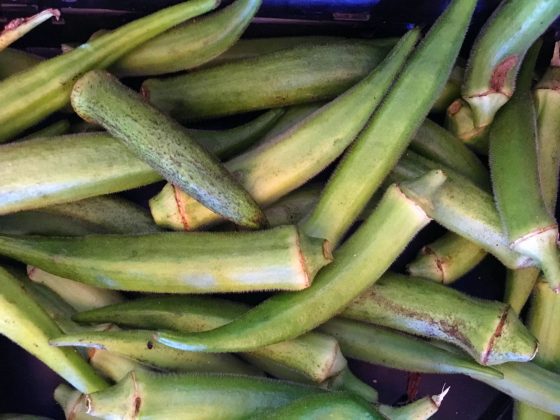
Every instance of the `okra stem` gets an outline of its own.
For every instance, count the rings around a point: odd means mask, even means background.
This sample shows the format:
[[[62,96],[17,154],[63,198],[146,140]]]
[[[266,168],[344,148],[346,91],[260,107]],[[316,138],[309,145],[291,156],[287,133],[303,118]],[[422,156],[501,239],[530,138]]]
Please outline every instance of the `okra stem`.
[[[41,24],[54,17],[57,21],[60,17],[60,11],[56,9],[44,9],[39,13],[27,18],[18,18],[11,21],[5,26],[2,32],[0,32],[0,52],[6,48],[11,44],[28,33]]]

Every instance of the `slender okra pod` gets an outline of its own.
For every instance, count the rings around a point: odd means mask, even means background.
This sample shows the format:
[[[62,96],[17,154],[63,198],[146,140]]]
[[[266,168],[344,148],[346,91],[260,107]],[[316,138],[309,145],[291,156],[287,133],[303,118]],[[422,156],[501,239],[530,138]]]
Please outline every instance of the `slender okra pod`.
[[[99,372],[105,377],[114,382],[118,382],[131,372],[134,371],[142,371],[149,372],[153,370],[146,365],[142,364],[135,360],[113,353],[109,351],[95,348],[89,348],[87,352],[89,363]]]
[[[454,353],[441,349],[422,339],[401,333],[395,330],[337,317],[320,326],[318,330],[333,336],[339,341],[342,351],[347,357],[387,367],[421,373],[462,374],[470,376],[475,372],[480,376],[503,377],[498,371],[490,367],[482,366],[465,355]]]
[[[464,67],[456,64],[453,69],[442,92],[439,97],[434,104],[431,111],[435,113],[445,113],[450,104],[454,101],[461,96],[461,86],[463,82],[465,72]]]
[[[308,235],[327,239],[333,244],[337,244],[356,219],[408,146],[414,133],[427,115],[442,89],[450,73],[461,46],[476,4],[476,0],[454,0],[433,25],[429,32],[411,56],[382,104],[346,154],[327,184],[318,204],[307,220],[303,224],[303,229]]]
[[[0,81],[8,77],[28,69],[40,63],[43,59],[40,57],[17,49],[7,48],[7,49],[0,51]]]
[[[523,362],[529,361],[535,356],[537,349],[537,341],[506,304],[472,298],[462,293],[427,280],[391,273],[387,273],[375,284],[358,297],[342,312],[341,316],[375,324],[426,337],[439,339],[460,347],[482,365],[494,365],[512,361]],[[405,301],[401,296],[408,296]]]
[[[528,2],[524,0],[503,0],[482,29],[474,43],[466,70],[464,84],[462,90],[463,97],[469,103],[473,113],[474,127],[483,127],[489,125],[493,120],[496,113],[510,98],[514,94],[516,77],[524,57],[529,48],[556,18],[560,13],[560,3],[556,0],[536,0]]]
[[[228,324],[213,330],[196,334],[159,333],[154,337],[164,344],[182,349],[213,352],[218,351],[246,351],[293,338],[311,330],[343,310],[345,306],[377,280],[406,246],[411,239],[429,222],[429,218],[419,207],[404,196],[398,186],[392,185],[387,190],[377,207],[354,235],[339,248],[334,262],[321,271],[309,288],[300,292],[291,294],[281,293],[270,298]],[[414,181],[427,190],[436,190],[444,180],[431,178]]]
[[[169,375],[133,372],[106,391],[98,392],[84,396],[88,414],[97,417],[116,416],[128,418],[130,416],[140,419],[156,416],[163,418],[208,419],[228,418],[235,419],[242,418],[289,404],[291,402],[309,395],[327,392],[319,388],[283,381],[245,376],[222,374],[177,374]]]
[[[290,224],[297,224],[316,204],[319,198],[323,185],[319,184],[311,184],[303,187],[287,195],[271,206],[265,209],[265,214],[270,226],[276,226]]]
[[[539,277],[540,269],[533,267],[527,267],[514,270],[507,270],[504,296],[503,300],[511,306],[515,313],[520,314],[530,296],[533,289]]]
[[[541,192],[536,151],[536,117],[530,89],[534,65],[540,48],[540,44],[534,46],[527,56],[519,77],[516,92],[511,99],[496,116],[490,131],[490,140],[489,157],[495,200],[512,249],[530,257],[540,266],[552,288],[560,292],[560,255],[557,249],[558,226],[555,220],[547,209]]]
[[[35,131],[20,140],[28,140],[34,138],[49,137],[53,137],[63,135],[69,131],[71,126],[69,121],[65,119],[62,119],[36,131]]]
[[[147,79],[142,86],[143,94],[158,108],[181,122],[228,115],[256,110],[280,107],[302,103],[328,100],[342,93],[363,78],[380,63],[387,53],[387,48],[377,46],[364,39],[359,42],[342,40],[311,45],[302,45],[256,57],[239,60],[165,79]]]
[[[56,324],[21,285],[17,278],[4,269],[0,267],[0,333],[10,339],[43,362],[79,390],[85,392],[93,392],[104,388],[108,385],[102,378],[98,376],[82,357],[73,349],[63,349],[51,347],[48,342],[52,338],[61,334],[61,330]]]
[[[258,290],[298,290],[308,287],[319,269],[332,260],[326,242],[304,236],[293,226],[282,226],[267,231],[226,233],[210,232],[185,234],[181,233],[162,233],[139,235],[93,235],[74,237],[0,236],[0,254],[12,257],[56,275],[99,287],[117,290],[146,291],[165,293],[199,293],[253,291]]]
[[[463,237],[451,232],[448,232],[435,241],[423,247],[414,261],[407,265],[407,271],[412,275],[426,278],[444,284],[449,284],[454,282],[470,271],[486,257],[487,252],[478,245]]]
[[[428,419],[437,413],[445,397],[449,391],[450,387],[444,388],[440,394],[425,397],[401,407],[393,407],[385,405],[378,405],[379,412],[391,420],[407,420],[411,419],[420,420]]]
[[[189,296],[167,296],[165,297],[149,297],[101,308],[78,314],[73,318],[81,322],[96,323],[112,322],[122,326],[150,329],[162,329],[186,333],[210,330],[229,323],[247,311],[249,307],[243,304],[223,300]],[[346,367],[346,361],[342,356],[337,342],[323,334],[313,332],[295,339],[260,348],[255,351],[241,354],[241,356],[271,374],[283,379],[321,383],[338,374]]]
[[[290,129],[298,123],[322,107],[325,103],[319,102],[315,103],[296,105],[292,106],[286,109],[286,111],[280,118],[271,130],[267,132],[265,136],[262,137],[261,144],[270,141],[289,129]]]
[[[261,5],[261,0],[237,0],[230,5],[209,15],[172,29],[150,40],[119,59],[111,68],[111,72],[120,76],[156,75],[190,69],[205,63],[220,55],[236,42],[242,34]]]
[[[419,37],[419,30],[413,30],[404,36],[387,58],[363,80],[342,95],[322,107],[294,126],[255,148],[229,161],[225,166],[241,183],[259,204],[267,206],[306,182],[335,160],[355,138],[383,98]],[[196,229],[221,220],[219,216],[168,183],[162,191],[149,202],[154,219],[158,225],[178,229]]]
[[[17,74],[0,82],[0,103],[2,103],[2,112],[0,116],[0,142],[6,141],[68,104],[72,87],[77,77],[94,68],[105,68],[122,56],[149,39],[186,20],[209,11],[217,6],[216,0],[192,0],[172,6],[130,23],[81,46],[70,52],[42,62],[28,70]]]
[[[6,48],[11,44],[28,33],[41,24],[54,17],[57,21],[60,17],[60,11],[56,9],[46,9],[39,12],[39,13],[27,18],[18,18],[11,21],[5,26],[2,32],[0,32],[0,52]]]
[[[446,119],[445,124],[447,128],[451,133],[462,141],[466,145],[474,151],[482,155],[487,155],[489,140],[488,138],[490,125],[479,127],[475,126],[473,112],[468,103],[461,99],[457,99],[449,105],[446,114]]]
[[[189,136],[181,125],[149,105],[137,94],[123,85],[114,77],[103,71],[91,71],[78,80],[72,89],[71,100],[73,108],[82,118],[99,123],[124,144],[136,155],[178,188],[188,193],[205,206],[229,220],[246,227],[256,228],[265,224],[264,214],[252,197],[238,184],[227,170],[220,165],[219,161]]]

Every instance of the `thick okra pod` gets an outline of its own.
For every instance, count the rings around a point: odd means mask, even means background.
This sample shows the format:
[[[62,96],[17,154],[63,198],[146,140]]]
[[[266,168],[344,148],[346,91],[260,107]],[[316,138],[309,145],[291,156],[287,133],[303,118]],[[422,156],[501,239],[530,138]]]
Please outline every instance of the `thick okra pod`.
[[[121,58],[111,68],[112,73],[122,76],[157,75],[189,69],[205,63],[220,55],[238,40],[261,5],[261,0],[237,0],[230,5],[207,16],[172,29],[152,39]]]
[[[238,179],[259,204],[266,206],[298,187],[317,174],[339,156],[358,134],[381,101],[419,37],[419,31],[413,30],[403,37],[398,45],[379,67],[372,71],[366,78],[339,97],[325,105],[291,128],[257,147],[233,159],[226,164],[227,169]],[[194,229],[220,221],[219,216],[203,206],[197,201],[169,184],[150,202],[153,217],[159,225],[176,229]]]
[[[429,32],[411,56],[380,107],[346,154],[327,184],[318,204],[310,216],[303,224],[303,229],[308,235],[327,239],[334,244],[338,243],[350,227],[407,148],[414,133],[427,115],[442,89],[450,73],[461,46],[476,4],[476,0],[454,0],[433,25]]]
[[[377,283],[358,297],[342,312],[341,316],[392,328],[414,334],[445,341],[460,347],[483,365],[494,365],[512,361],[523,362],[529,361],[535,356],[537,349],[537,341],[506,304],[472,298],[460,292],[424,279],[389,273],[383,276]]]
[[[128,24],[110,33],[106,34],[67,53],[42,62],[28,70],[13,76],[0,82],[0,102],[2,106],[0,117],[0,142],[6,141],[68,104],[72,87],[77,77],[94,68],[105,68],[122,56],[147,40],[186,20],[209,11],[217,6],[216,0],[191,0],[162,10]]]
[[[185,234],[181,233],[159,233],[134,236],[116,235],[95,235],[73,237],[0,236],[0,254],[12,257],[56,275],[100,287],[118,290],[145,291],[164,293],[198,293],[270,290],[298,290],[308,287],[319,269],[330,262],[331,258],[325,241],[304,237],[294,226],[282,226],[267,231],[227,233],[210,232]]]
[[[354,235],[340,247],[332,264],[321,271],[310,287],[300,292],[291,294],[281,293],[270,298],[225,326],[209,331],[195,334],[158,333],[156,339],[165,344],[187,350],[210,351],[245,351],[297,337],[333,317],[381,276],[409,242],[429,221],[424,211],[405,197],[398,186],[390,185],[377,207]],[[435,190],[441,185],[442,180],[436,181],[421,179],[414,183],[421,184],[424,189]]]
[[[516,77],[526,52],[536,39],[541,35],[560,13],[560,3],[556,0],[503,0],[482,29],[477,38],[471,52],[465,76],[465,80],[462,91],[464,99],[470,104],[473,112],[475,127],[487,126],[492,122],[497,111],[507,102],[514,92],[515,88]]]
[[[9,48],[0,52],[0,81],[8,77],[30,68],[42,61],[41,57],[19,50]]]
[[[167,180],[190,195],[205,206],[229,220],[243,226],[254,228],[262,226],[265,222],[264,214],[255,201],[219,162],[194,140],[187,133],[183,127],[142,100],[140,96],[120,83],[108,73],[103,71],[91,71],[78,80],[72,89],[71,100],[73,108],[82,118],[99,123],[129,148],[134,154],[147,163]]]
[[[304,45],[258,57],[240,60],[166,79],[149,79],[142,84],[143,94],[157,107],[179,121],[185,121],[222,116],[251,111],[330,99],[342,93],[368,74],[386,56],[387,47],[379,47],[367,41],[353,42],[343,40],[310,46]]]
[[[56,324],[25,290],[14,276],[4,269],[0,267],[0,332],[43,362],[79,390],[83,392],[93,392],[105,388],[107,385],[103,379],[96,375],[94,371],[80,355],[73,349],[63,349],[51,347],[48,342],[52,338],[61,334],[61,330]]]
[[[58,20],[60,17],[60,12],[56,9],[45,9],[39,13],[28,18],[18,18],[11,21],[5,26],[2,32],[0,32],[0,51],[2,51],[14,42],[25,35],[39,25],[53,17]]]
[[[511,99],[496,116],[490,131],[490,141],[489,156],[493,187],[496,202],[511,248],[515,251],[530,257],[540,266],[552,288],[560,292],[560,255],[557,249],[558,226],[555,220],[547,209],[541,192],[536,151],[536,118],[534,106],[530,92],[530,87],[534,66],[540,46],[536,44],[527,56],[520,73],[516,92]]]

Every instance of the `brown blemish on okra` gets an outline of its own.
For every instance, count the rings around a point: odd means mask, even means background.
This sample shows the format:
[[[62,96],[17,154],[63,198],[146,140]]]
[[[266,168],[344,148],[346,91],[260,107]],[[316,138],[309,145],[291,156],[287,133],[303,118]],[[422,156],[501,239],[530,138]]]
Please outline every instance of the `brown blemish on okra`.
[[[422,255],[430,255],[434,257],[433,260],[438,273],[439,273],[442,285],[443,284],[445,284],[445,272],[444,267],[445,261],[439,257],[439,255],[435,252],[428,246],[424,246],[421,250]]]
[[[177,206],[177,207],[181,222],[185,231],[189,231],[189,225],[186,212],[185,209],[185,203],[183,199],[184,195],[182,193],[175,185],[171,184],[171,186],[173,189],[175,199]]]
[[[505,92],[501,92],[504,86],[509,72],[518,62],[518,56],[513,55],[506,58],[501,62],[497,65],[494,71],[490,80],[490,85],[491,91],[499,92],[509,97]],[[489,92],[486,92],[477,96],[484,96]]]
[[[490,339],[487,347],[483,354],[482,360],[484,365],[486,365],[488,361],[494,346],[496,340],[501,336],[510,308],[508,304],[504,309],[494,333]]]

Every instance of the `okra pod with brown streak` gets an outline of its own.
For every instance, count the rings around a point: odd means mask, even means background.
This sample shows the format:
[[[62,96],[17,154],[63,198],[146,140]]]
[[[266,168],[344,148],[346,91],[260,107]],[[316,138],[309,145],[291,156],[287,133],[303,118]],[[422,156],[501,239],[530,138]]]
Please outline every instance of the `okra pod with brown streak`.
[[[355,138],[383,98],[419,37],[419,31],[413,30],[403,37],[395,49],[380,66],[371,72],[366,78],[342,95],[325,105],[291,128],[257,147],[233,159],[226,164],[226,168],[235,176],[259,204],[267,206],[306,182],[335,160]],[[221,221],[219,216],[168,183],[162,191],[149,202],[154,219],[158,225],[176,229],[192,230]]]
[[[0,81],[8,77],[28,69],[36,65],[43,60],[41,57],[17,49],[7,48],[7,49],[0,51]]]
[[[37,123],[50,114],[62,108],[69,103],[71,88],[77,77],[94,68],[105,68],[122,56],[149,39],[186,20],[209,11],[217,6],[216,0],[190,0],[190,1],[175,5],[139,19],[83,45],[70,52],[42,62],[26,71],[19,73],[0,82],[0,102],[2,106],[0,117],[0,142],[4,142],[16,136],[27,128]]]
[[[457,99],[449,105],[446,114],[446,119],[445,124],[448,130],[459,139],[467,146],[474,151],[482,155],[488,155],[489,133],[490,126],[477,127],[475,126],[473,113],[467,102],[461,99]]]
[[[73,108],[83,119],[99,123],[111,134],[121,141],[139,158],[147,163],[177,188],[188,193],[200,203],[225,218],[239,225],[255,229],[266,223],[262,210],[250,195],[213,156],[193,139],[181,125],[148,104],[136,93],[119,82],[115,77],[104,71],[98,70],[88,72],[77,81],[72,90],[71,99]]]
[[[517,317],[508,305],[502,303],[472,298],[457,291],[424,279],[388,273],[347,307],[341,316],[392,328],[414,334],[446,341],[459,347],[470,354],[475,360],[484,365],[494,365],[512,361],[521,362],[529,361],[535,356],[537,349],[537,341]],[[401,296],[408,296],[405,301]]]
[[[45,9],[37,14],[27,18],[18,18],[11,21],[5,26],[2,32],[0,32],[0,51],[2,51],[14,42],[25,35],[39,25],[52,18],[59,19],[60,17],[60,12],[56,9]]]
[[[294,226],[284,226],[265,231],[228,233],[210,232],[185,234],[181,233],[162,233],[139,235],[92,235],[76,237],[0,236],[0,254],[12,257],[56,275],[85,283],[93,286],[118,290],[145,291],[164,293],[200,293],[266,290],[299,290],[309,286],[318,270],[332,260],[326,242],[302,235]]]

